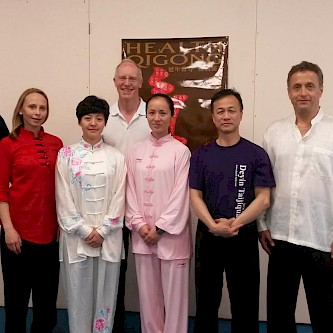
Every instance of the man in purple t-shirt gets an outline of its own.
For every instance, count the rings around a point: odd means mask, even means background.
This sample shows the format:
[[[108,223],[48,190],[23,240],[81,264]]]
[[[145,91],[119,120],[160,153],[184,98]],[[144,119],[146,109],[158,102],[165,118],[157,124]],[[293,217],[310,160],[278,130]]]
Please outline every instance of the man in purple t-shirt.
[[[225,270],[231,307],[233,333],[258,333],[259,284],[260,280],[259,267],[258,235],[256,227],[256,219],[270,204],[270,188],[276,186],[269,158],[266,152],[259,146],[241,137],[239,133],[239,127],[243,112],[243,103],[239,93],[231,89],[226,89],[218,92],[212,97],[211,104],[212,119],[218,131],[218,138],[212,142],[196,150],[191,157],[190,176],[190,189],[192,206],[199,219],[196,235],[196,296],[197,308],[194,333],[218,333],[218,311],[221,301],[223,282],[223,273]]]

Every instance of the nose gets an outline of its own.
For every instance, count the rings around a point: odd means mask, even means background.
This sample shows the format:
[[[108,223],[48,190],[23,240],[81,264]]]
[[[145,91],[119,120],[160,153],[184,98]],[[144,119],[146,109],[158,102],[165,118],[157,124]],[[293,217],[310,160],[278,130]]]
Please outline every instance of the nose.
[[[157,112],[154,116],[154,120],[157,120],[157,122],[160,118],[159,112],[158,114]]]
[[[303,96],[307,94],[307,90],[305,86],[302,86],[301,89],[301,95]]]
[[[95,118],[91,118],[91,123],[90,121],[91,125],[95,126],[96,124],[96,119]]]
[[[225,111],[223,114],[223,118],[225,119],[229,119],[230,117],[230,115],[228,111]]]

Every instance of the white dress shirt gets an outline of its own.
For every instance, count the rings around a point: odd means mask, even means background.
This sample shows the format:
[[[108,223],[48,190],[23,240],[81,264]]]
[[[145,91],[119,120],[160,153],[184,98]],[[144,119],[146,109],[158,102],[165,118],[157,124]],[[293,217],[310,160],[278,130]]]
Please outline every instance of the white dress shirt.
[[[276,187],[272,189],[271,207],[266,214],[266,222],[264,216],[258,221],[258,231],[269,229],[273,239],[277,239],[327,252],[331,252],[331,244],[333,240],[333,118],[325,114],[320,110],[312,121],[310,130],[302,137],[300,132],[295,123],[295,116],[287,117],[275,122],[269,126],[265,133],[263,146],[270,156],[276,183]]]

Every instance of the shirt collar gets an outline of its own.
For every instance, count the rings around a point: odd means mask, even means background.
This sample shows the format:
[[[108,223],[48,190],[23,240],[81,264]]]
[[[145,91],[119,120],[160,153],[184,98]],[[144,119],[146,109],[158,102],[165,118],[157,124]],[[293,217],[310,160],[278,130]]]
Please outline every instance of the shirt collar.
[[[32,138],[32,139],[36,138],[34,134],[34,132],[24,129],[23,125],[19,130],[19,136],[23,137],[24,138]],[[43,137],[45,133],[43,127],[41,127],[40,131],[37,138],[43,138]]]
[[[153,144],[155,146],[160,146],[169,141],[173,138],[171,134],[170,133],[165,136],[161,138],[157,139],[151,134],[150,135],[150,140]]]
[[[311,120],[311,124],[312,126],[320,122],[324,116],[324,113],[321,108],[320,108],[318,112],[315,117]],[[296,118],[294,114],[293,117],[292,115],[290,119],[295,125],[296,123]]]
[[[317,114],[311,121],[311,125],[314,125],[320,122],[321,118],[322,119],[324,115],[324,112],[320,109],[322,108],[320,108]]]
[[[145,109],[146,108],[140,106],[144,103],[144,102],[140,97],[140,103],[138,108],[134,115],[145,116],[146,116]],[[118,101],[115,106],[117,107],[112,108],[110,111],[111,116],[121,116],[121,114],[119,108]]]
[[[86,142],[83,138],[81,138],[80,143],[81,146],[83,146],[83,148],[89,151],[94,151],[99,150],[101,149],[103,145],[103,141],[102,139],[97,143],[95,145],[91,145],[91,144]]]

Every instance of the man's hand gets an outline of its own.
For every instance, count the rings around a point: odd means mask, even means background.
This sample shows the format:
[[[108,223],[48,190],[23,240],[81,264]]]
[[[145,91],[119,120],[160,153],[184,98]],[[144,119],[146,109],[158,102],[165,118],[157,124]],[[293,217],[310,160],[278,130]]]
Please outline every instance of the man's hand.
[[[271,254],[270,247],[276,246],[272,238],[269,230],[265,230],[261,232],[259,232],[259,240],[263,249],[270,255]]]
[[[216,236],[220,236],[226,238],[237,236],[242,225],[237,225],[233,226],[232,224],[235,220],[235,218],[228,219],[224,218],[218,218],[220,219],[215,219],[216,224],[209,230],[212,233]]]

